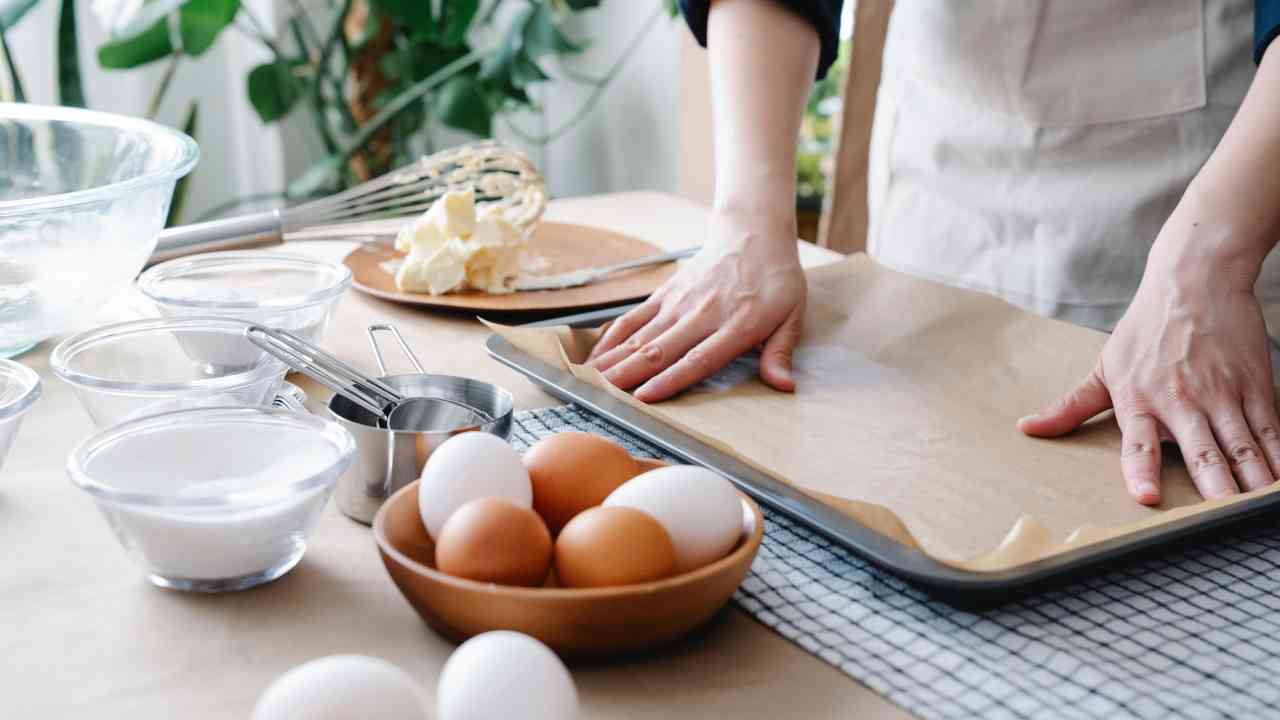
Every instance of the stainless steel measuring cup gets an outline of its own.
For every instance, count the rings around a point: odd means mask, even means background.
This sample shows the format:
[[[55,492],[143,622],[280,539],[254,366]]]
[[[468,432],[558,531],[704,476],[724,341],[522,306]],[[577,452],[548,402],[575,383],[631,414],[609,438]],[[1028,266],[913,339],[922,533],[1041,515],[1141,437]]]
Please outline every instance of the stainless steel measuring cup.
[[[351,467],[337,484],[336,501],[340,510],[350,518],[368,525],[386,497],[418,478],[431,452],[448,438],[461,432],[483,431],[508,439],[511,433],[514,402],[510,393],[492,384],[462,377],[428,374],[402,336],[392,325],[379,324],[368,327],[368,334],[381,375],[377,380],[407,397],[440,399],[446,401],[422,405],[435,414],[429,418],[418,418],[419,427],[440,428],[421,431],[393,430],[379,426],[379,415],[347,397],[335,394],[328,404],[329,415],[350,432],[356,440],[356,456]],[[376,336],[381,331],[392,335],[417,372],[413,374],[388,375],[385,361]]]

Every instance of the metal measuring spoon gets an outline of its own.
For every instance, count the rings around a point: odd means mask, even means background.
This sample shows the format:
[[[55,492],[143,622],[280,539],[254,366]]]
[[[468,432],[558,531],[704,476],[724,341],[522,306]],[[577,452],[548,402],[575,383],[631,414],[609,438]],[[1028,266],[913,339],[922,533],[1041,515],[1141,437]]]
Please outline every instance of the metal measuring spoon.
[[[351,366],[303,339],[286,331],[250,325],[245,331],[245,337],[253,344],[300,372],[376,415],[380,426],[396,431],[420,432],[448,430],[482,424],[492,419],[464,404],[447,398],[423,397],[405,397],[382,381],[365,375]]]

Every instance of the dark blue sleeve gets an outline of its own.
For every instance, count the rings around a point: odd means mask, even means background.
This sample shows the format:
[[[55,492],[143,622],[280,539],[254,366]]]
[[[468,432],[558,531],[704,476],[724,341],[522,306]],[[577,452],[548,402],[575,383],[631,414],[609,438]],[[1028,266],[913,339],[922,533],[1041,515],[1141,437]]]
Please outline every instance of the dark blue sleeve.
[[[840,20],[843,0],[774,0],[779,2],[813,24],[821,40],[821,48],[817,74],[819,79],[825,76],[838,55]],[[705,48],[707,40],[707,26],[711,0],[679,0],[683,15],[697,41]]]
[[[1280,0],[1256,0],[1255,19],[1255,61],[1260,63],[1268,45],[1280,35]]]

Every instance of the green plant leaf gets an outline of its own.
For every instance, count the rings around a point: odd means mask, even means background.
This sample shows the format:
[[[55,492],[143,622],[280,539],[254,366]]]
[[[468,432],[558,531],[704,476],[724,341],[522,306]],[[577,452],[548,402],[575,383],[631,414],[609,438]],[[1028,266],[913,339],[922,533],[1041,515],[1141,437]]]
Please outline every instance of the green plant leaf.
[[[479,10],[480,0],[456,0],[444,3],[443,12],[443,18],[440,24],[440,39],[445,46],[457,46],[462,44],[469,29]]]
[[[428,33],[435,37],[439,37],[439,25],[436,18],[432,16],[431,7],[432,3],[425,0],[372,0],[372,4],[375,8],[400,24],[415,30]]]
[[[293,71],[301,64],[299,61],[280,60],[256,66],[250,73],[247,82],[249,98],[259,117],[266,123],[273,122],[285,116],[304,95],[306,91],[305,84]]]
[[[6,30],[13,27],[30,10],[38,3],[38,0],[0,0],[0,30]]]
[[[373,0],[372,4],[380,11],[411,31],[421,34],[448,47],[455,47],[461,45],[480,8],[480,0],[447,0],[439,4],[440,15],[434,15],[431,8],[436,4],[419,0]]]
[[[438,44],[432,39],[420,35],[413,38],[409,54],[411,59],[410,76],[415,80],[424,79],[442,67],[466,55],[468,51],[467,46],[447,47]]]
[[[529,84],[546,80],[550,78],[541,69],[536,62],[524,53],[518,53],[513,60],[510,67],[511,77],[516,88],[522,88]]]
[[[104,69],[124,69],[136,67],[165,57],[172,53],[173,49],[166,20],[162,19],[138,35],[110,41],[98,47],[98,62]]]
[[[189,0],[178,10],[178,25],[184,53],[193,56],[199,56],[211,47],[220,33],[232,23],[239,8],[239,0]],[[165,17],[158,20],[141,33],[112,40],[99,47],[98,56],[100,65],[109,69],[122,69],[135,67],[161,59],[174,52],[169,29],[169,18]]]
[[[672,18],[676,18],[680,16],[681,12],[678,0],[663,0],[668,14]]]
[[[157,21],[175,13],[186,0],[143,0],[139,3],[132,0],[93,0],[89,4],[100,25],[107,30],[109,39],[117,39],[135,36],[146,30]]]
[[[193,176],[194,172],[179,179],[175,186],[166,220],[166,226],[172,226],[180,222],[186,202],[190,180]],[[194,139],[198,129],[198,101],[193,100],[190,104],[181,130]]]
[[[85,107],[86,102],[83,90],[79,60],[79,48],[75,4],[75,0],[62,0],[57,39],[58,85],[59,103],[64,106]]]
[[[566,4],[574,11],[580,11],[597,7],[601,4],[601,0],[566,0]]]
[[[435,109],[437,117],[448,126],[467,131],[482,137],[487,137],[491,135],[492,112],[485,99],[484,93],[475,77],[468,75],[460,75],[452,78],[442,86],[435,98]]]
[[[233,22],[240,6],[239,0],[188,0],[179,11],[179,28],[185,53],[194,56],[199,56],[211,47],[219,34]]]
[[[573,42],[563,34],[558,25],[553,11],[547,5],[537,5],[526,21],[522,29],[522,49],[530,58],[537,59],[551,53],[577,53],[583,50],[584,46]]]

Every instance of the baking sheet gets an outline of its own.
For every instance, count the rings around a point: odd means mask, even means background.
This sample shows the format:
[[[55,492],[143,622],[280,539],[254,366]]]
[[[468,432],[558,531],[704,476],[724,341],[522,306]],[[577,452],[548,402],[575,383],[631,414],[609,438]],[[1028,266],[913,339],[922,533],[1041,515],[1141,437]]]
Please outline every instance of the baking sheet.
[[[1166,504],[1151,510],[1129,500],[1118,472],[1119,433],[1106,417],[1071,438],[1053,441],[1027,439],[1014,429],[1015,418],[1039,407],[1088,372],[1105,337],[1099,333],[1027,314],[996,299],[895,273],[861,256],[810,272],[811,299],[806,338],[796,358],[801,390],[793,397],[761,387],[745,366],[734,369],[696,391],[655,406],[640,405],[573,361],[582,359],[598,334],[590,329],[496,328],[519,354],[564,375],[559,379],[607,398],[612,417],[653,420],[670,435],[683,435],[801,497],[868,528],[940,566],[964,573],[993,573],[1027,579],[1048,568],[1035,564],[1063,555],[1102,557],[1120,550],[1271,507],[1276,499],[1271,489],[1208,504],[1200,501],[1176,455],[1165,464]],[[1060,571],[1073,563],[1050,563]]]

